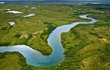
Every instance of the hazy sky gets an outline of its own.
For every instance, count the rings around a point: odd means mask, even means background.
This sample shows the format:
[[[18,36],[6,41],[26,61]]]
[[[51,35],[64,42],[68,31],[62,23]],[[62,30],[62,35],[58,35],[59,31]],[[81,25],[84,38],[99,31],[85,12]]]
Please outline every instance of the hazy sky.
[[[110,0],[0,0],[1,1],[110,1]]]

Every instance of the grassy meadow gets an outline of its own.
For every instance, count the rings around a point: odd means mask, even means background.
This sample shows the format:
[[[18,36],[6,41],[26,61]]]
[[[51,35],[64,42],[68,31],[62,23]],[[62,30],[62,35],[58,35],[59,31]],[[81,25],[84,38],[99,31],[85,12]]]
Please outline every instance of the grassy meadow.
[[[3,5],[0,5],[0,46],[4,46],[24,44],[29,46],[32,48],[37,50],[41,52],[45,55],[48,55],[53,51],[47,43],[47,39],[50,33],[57,27],[62,25],[69,24],[74,22],[83,21],[90,21],[88,20],[87,20],[79,18],[79,15],[89,13],[91,13],[90,17],[94,18],[100,21],[95,24],[83,25],[79,25],[74,28],[70,31],[66,33],[62,33],[61,38],[62,36],[62,43],[65,49],[64,51],[65,56],[65,60],[60,64],[50,67],[35,67],[27,64],[24,57],[20,54],[16,52],[10,53],[8,52],[4,53],[0,53],[0,70],[110,70],[110,14],[110,7],[105,5],[103,6],[92,6],[84,5],[86,6],[74,5],[65,5],[63,4],[59,5],[53,4],[55,5],[47,4],[42,4],[26,5],[22,4],[20,5],[11,4],[7,4]],[[8,10],[9,9],[19,11],[24,13],[19,14],[7,13],[6,13]],[[35,16],[29,17],[22,17],[24,16],[31,13],[37,14]],[[9,22],[15,22],[15,26],[11,26],[10,27]]]

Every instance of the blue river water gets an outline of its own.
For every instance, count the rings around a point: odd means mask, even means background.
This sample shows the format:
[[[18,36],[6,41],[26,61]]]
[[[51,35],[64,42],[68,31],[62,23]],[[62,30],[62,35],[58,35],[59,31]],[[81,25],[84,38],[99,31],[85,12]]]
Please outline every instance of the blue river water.
[[[92,18],[86,17],[89,15],[87,14],[85,15],[80,15],[80,18],[88,19],[92,21],[86,22],[76,22],[69,24],[60,26],[53,30],[50,34],[47,40],[48,41],[48,45],[52,48],[53,51],[52,52],[49,56],[42,55],[42,53],[38,52],[40,51],[35,50],[30,47],[26,45],[22,45],[8,46],[0,46],[0,52],[4,53],[5,52],[17,52],[23,55],[26,60],[27,64],[29,64],[35,66],[50,66],[61,63],[64,59],[65,55],[64,54],[64,49],[61,43],[61,38],[60,34],[63,32],[67,32],[71,30],[71,28],[73,28],[78,25],[81,24],[93,24],[97,22],[98,20]]]

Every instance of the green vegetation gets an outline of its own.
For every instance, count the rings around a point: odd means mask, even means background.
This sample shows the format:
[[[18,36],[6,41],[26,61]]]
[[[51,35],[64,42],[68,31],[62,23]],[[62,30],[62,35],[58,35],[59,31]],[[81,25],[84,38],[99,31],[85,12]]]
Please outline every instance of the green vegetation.
[[[50,67],[34,67],[30,65],[27,65],[25,60],[23,56],[20,54],[16,52],[14,53],[0,53],[0,70],[110,70],[110,23],[110,18],[109,13],[110,15],[110,10],[103,10],[99,8],[97,9],[96,7],[92,6],[88,6],[68,5],[48,5],[43,4],[33,5],[28,5],[28,7],[25,7],[25,5],[13,5],[8,4],[6,5],[0,5],[0,46],[23,44],[25,44],[33,48],[34,49],[38,50],[44,54],[45,55],[49,55],[52,51],[48,44],[47,43],[47,39],[52,30],[53,30],[57,27],[65,24],[69,24],[73,22],[82,21],[88,21],[90,20],[85,20],[78,17],[80,14],[91,13],[90,17],[92,17],[98,19],[99,21],[98,23],[90,25],[79,25],[72,29],[71,30],[71,31],[66,33],[62,33],[62,43],[65,49],[65,60],[60,64]],[[23,12],[22,14],[16,14],[6,13],[7,10],[5,9],[10,9],[15,10]],[[37,15],[35,16],[26,18],[22,17],[30,13],[34,13]],[[12,27],[10,27],[9,23],[7,23],[11,21],[15,22],[15,25]],[[33,6],[37,8],[35,9],[31,9]]]

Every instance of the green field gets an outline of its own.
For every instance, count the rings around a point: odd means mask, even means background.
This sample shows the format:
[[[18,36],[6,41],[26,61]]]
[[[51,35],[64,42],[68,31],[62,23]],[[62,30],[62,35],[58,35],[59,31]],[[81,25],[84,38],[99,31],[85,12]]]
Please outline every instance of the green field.
[[[3,46],[25,44],[31,47],[32,48],[37,50],[41,52],[45,55],[48,55],[53,51],[47,43],[47,39],[50,33],[57,27],[65,24],[69,24],[74,22],[85,21],[90,21],[88,20],[87,20],[79,18],[79,15],[89,13],[91,13],[90,17],[94,18],[100,21],[95,24],[83,25],[79,25],[72,29],[71,30],[71,31],[66,33],[62,33],[62,43],[65,49],[65,60],[60,64],[50,67],[34,67],[30,65],[27,65],[27,64],[24,57],[20,54],[16,52],[12,53],[0,53],[0,70],[110,70],[110,14],[110,7],[105,5],[103,6],[90,6],[66,5],[63,4],[59,5],[53,4],[55,5],[48,4],[28,5],[28,7],[25,7],[25,5],[18,5],[13,4],[9,4],[5,5],[0,5],[0,46]],[[16,14],[6,13],[7,11],[7,9],[15,10],[23,12],[22,14]],[[25,18],[26,17],[22,17],[30,13],[34,13],[37,15],[36,16]],[[12,28],[9,24],[10,21],[15,22],[15,24]],[[32,7],[36,7],[36,9],[32,9]]]

